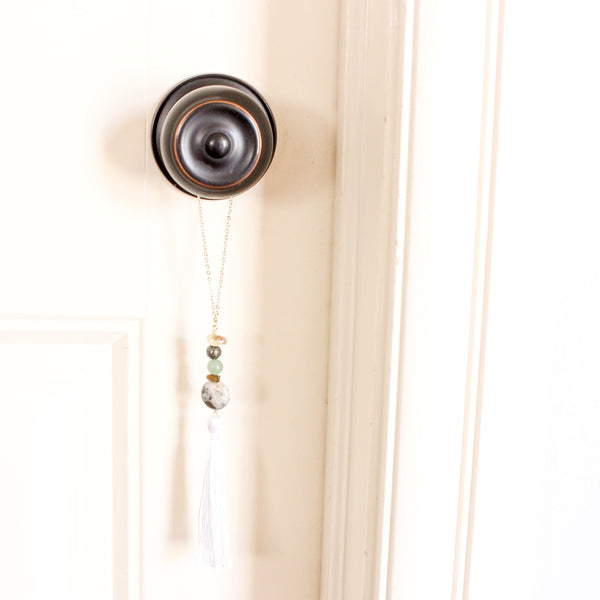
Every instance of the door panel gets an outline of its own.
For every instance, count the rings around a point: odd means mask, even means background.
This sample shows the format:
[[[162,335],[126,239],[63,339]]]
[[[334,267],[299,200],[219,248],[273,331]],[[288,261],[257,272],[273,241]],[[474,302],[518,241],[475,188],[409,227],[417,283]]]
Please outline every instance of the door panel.
[[[97,564],[98,593],[106,597],[114,584],[114,597],[138,598],[133,581],[139,577],[142,598],[216,596],[227,598],[317,598],[319,589],[328,342],[332,213],[335,161],[338,3],[242,1],[216,2],[106,2],[63,0],[14,8],[1,25],[0,46],[8,61],[4,74],[10,89],[0,100],[5,117],[0,162],[4,199],[0,212],[0,315],[14,328],[31,317],[60,320],[59,332],[67,330],[74,319],[139,321],[141,331],[139,372],[127,375],[141,385],[140,462],[116,461],[115,469],[127,463],[127,471],[119,475],[129,512],[139,483],[139,516],[127,519],[128,543],[118,544],[103,536],[100,545],[117,552],[136,543],[131,527],[140,525],[140,568],[116,557],[114,566]],[[224,416],[228,501],[235,571],[225,574],[199,569],[195,554],[197,509],[207,442],[207,410],[198,399],[205,375],[205,339],[211,325],[195,200],[172,189],[155,167],[148,144],[148,128],[155,105],[165,91],[184,77],[207,72],[223,72],[247,80],[264,94],[276,115],[279,136],[276,156],[265,180],[235,202],[222,306],[222,332],[231,340],[224,355],[224,377],[233,399]],[[43,381],[20,388],[19,399],[32,410],[20,431],[31,431],[36,406],[52,392]],[[205,211],[210,248],[220,248],[224,203],[212,203]],[[61,422],[87,439],[89,431],[77,427],[75,395]],[[64,494],[84,484],[69,463],[63,472]],[[56,353],[55,371],[69,373],[73,348]],[[14,446],[15,469],[26,471],[31,460],[21,446]],[[65,575],[71,597],[88,598],[76,585],[78,569]],[[105,444],[114,425],[89,433],[91,443]],[[90,401],[103,416],[111,397],[105,395]],[[110,521],[105,504],[85,510]],[[22,556],[20,569],[31,569],[30,554]],[[106,537],[125,529],[121,525],[103,529]],[[1,411],[11,411],[8,395],[2,398]],[[20,384],[9,377],[4,384],[11,391]],[[13,596],[0,579],[0,596]],[[74,433],[66,449],[80,442]],[[67,546],[63,567],[75,546]],[[17,527],[13,540],[24,532]],[[11,443],[1,445],[11,454]]]
[[[2,400],[0,474],[3,484],[1,522],[2,593],[10,598],[124,598],[137,596],[139,584],[138,486],[134,469],[139,460],[138,442],[139,410],[136,380],[139,376],[137,322],[72,322],[66,327],[61,321],[0,321],[0,396]]]

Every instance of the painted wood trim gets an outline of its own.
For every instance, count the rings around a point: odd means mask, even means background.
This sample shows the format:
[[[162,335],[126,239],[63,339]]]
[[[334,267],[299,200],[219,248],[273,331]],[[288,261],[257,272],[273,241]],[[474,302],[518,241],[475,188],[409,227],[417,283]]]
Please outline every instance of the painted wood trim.
[[[378,3],[348,0],[342,2],[339,97],[337,186],[334,213],[334,243],[330,365],[321,598],[325,600],[385,598],[390,505],[389,482],[389,424],[393,422],[396,399],[402,273],[407,184],[413,38],[413,3],[395,0]]]
[[[407,0],[392,0],[382,3],[343,1],[340,54],[338,166],[335,214],[332,313],[321,599],[427,600],[443,596],[466,600],[476,491],[477,438],[485,344],[486,302],[490,268],[495,158],[497,139],[503,0],[488,0],[487,6],[465,0],[452,7]],[[431,294],[446,290],[448,277],[456,287],[450,300]],[[453,374],[447,388],[429,380]],[[436,221],[449,215],[455,220],[442,229]],[[450,187],[438,189],[430,179],[447,180]],[[449,211],[444,200],[455,203],[456,209]]]
[[[462,448],[452,595],[453,600],[467,600],[469,596],[469,582],[477,484],[477,476],[486,339],[493,228],[501,81],[504,13],[504,0],[488,0],[487,7],[484,76],[481,118],[481,128],[479,173],[471,309]]]

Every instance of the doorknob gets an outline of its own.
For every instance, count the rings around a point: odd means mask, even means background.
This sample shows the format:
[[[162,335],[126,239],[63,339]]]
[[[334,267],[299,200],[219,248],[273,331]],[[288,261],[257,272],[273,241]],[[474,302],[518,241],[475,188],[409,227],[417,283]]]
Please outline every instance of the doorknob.
[[[188,194],[214,200],[232,197],[244,192],[260,180],[271,163],[276,148],[276,129],[274,117],[265,99],[252,87],[243,81],[227,75],[210,74],[191,77],[174,86],[161,100],[152,122],[151,138],[154,157],[162,173],[175,187]]]

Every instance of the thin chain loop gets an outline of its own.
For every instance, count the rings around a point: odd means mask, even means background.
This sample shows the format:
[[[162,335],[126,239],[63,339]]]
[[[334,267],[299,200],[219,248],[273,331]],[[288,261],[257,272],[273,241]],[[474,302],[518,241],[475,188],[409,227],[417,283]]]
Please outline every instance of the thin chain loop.
[[[228,209],[226,218],[223,249],[216,298],[216,303],[212,283],[212,274],[210,266],[202,208],[202,199],[198,196],[198,209],[201,229],[204,257],[206,276],[208,284],[210,297],[212,316],[212,330],[213,334],[217,333],[219,315],[220,311],[221,294],[226,260],[230,227],[233,202],[232,198],[229,199]]]

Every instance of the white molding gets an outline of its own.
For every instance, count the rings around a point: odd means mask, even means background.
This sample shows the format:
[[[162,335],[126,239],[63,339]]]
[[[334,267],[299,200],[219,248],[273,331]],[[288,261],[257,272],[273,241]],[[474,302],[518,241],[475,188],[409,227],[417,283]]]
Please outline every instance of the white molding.
[[[434,600],[445,597],[467,600],[469,538],[472,527],[476,465],[476,404],[484,355],[485,311],[492,226],[494,148],[496,141],[498,99],[496,37],[501,25],[501,0],[489,0],[488,8],[478,0],[463,0],[450,4],[395,0],[380,3],[348,0],[342,2],[337,193],[335,215],[330,369],[321,599],[326,600]]]
[[[127,599],[136,600],[140,598],[140,369],[140,321],[131,319],[95,320],[63,319],[14,319],[0,319],[0,338],[3,343],[42,343],[107,345],[111,347],[113,359],[113,402],[125,402],[127,406],[127,416],[126,431],[121,432],[127,439],[127,461],[126,472],[120,474],[119,480],[126,483],[127,506],[126,525],[126,571],[121,575],[127,578]]]
[[[398,364],[399,338],[399,283],[402,277],[405,204],[412,65],[412,1],[390,0],[381,3],[349,0],[342,2],[337,192],[335,206],[332,313],[321,599],[325,600],[385,598],[387,551],[381,551],[387,542],[389,512],[388,423],[392,422],[387,410],[395,407],[397,373],[389,366]],[[405,190],[399,194],[399,181],[403,181]]]
[[[504,0],[488,0],[487,7],[484,76],[481,118],[481,128],[478,190],[471,309],[462,448],[452,595],[452,600],[466,600],[469,595],[469,582],[477,483],[477,473],[484,371],[493,225],[501,75],[504,5]]]

